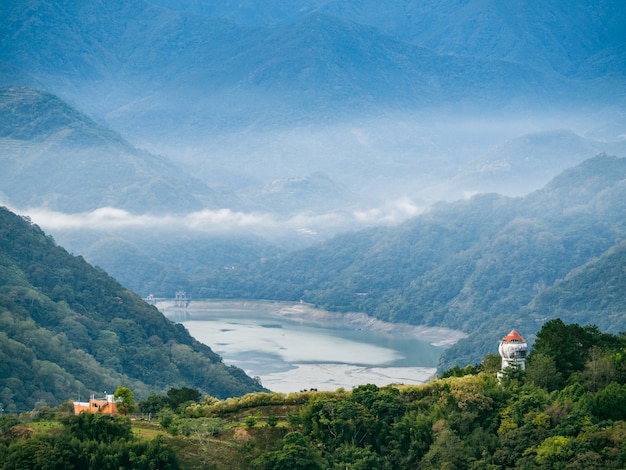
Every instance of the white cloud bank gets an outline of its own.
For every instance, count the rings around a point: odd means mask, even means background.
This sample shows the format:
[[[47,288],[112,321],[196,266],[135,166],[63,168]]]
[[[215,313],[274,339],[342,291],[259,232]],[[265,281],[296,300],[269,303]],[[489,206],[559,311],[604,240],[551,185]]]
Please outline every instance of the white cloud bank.
[[[183,214],[170,215],[134,214],[122,209],[111,207],[103,207],[92,211],[77,213],[65,213],[44,208],[10,209],[17,213],[28,216],[35,223],[46,231],[76,231],[85,230],[106,231],[129,230],[183,230],[211,234],[233,234],[242,233],[264,235],[272,235],[332,233],[348,229],[352,230],[368,226],[395,224],[421,213],[425,210],[408,199],[403,198],[372,209],[349,212],[331,212],[319,214],[303,213],[285,217],[270,213],[240,212],[224,209],[213,210],[209,209]]]

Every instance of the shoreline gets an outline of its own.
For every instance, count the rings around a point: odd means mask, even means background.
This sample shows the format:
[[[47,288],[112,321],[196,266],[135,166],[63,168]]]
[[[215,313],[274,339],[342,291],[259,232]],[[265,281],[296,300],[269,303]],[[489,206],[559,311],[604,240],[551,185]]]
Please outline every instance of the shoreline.
[[[262,377],[262,385],[275,392],[286,393],[313,388],[322,391],[334,391],[341,388],[349,390],[365,383],[373,383],[379,386],[384,386],[396,384],[413,385],[418,385],[426,383],[436,376],[436,368],[422,367],[397,367],[393,368],[367,367],[344,364],[294,364],[294,368],[288,371],[271,373]],[[316,377],[316,382],[312,384],[311,377]]]
[[[191,300],[185,308],[174,307],[174,300],[159,300],[154,305],[167,317],[175,317],[184,312],[186,319],[193,319],[194,311],[206,311],[214,310],[223,312],[234,311],[261,310],[268,314],[314,323],[321,323],[328,322],[352,328],[371,330],[380,332],[414,336],[439,347],[450,347],[468,335],[463,332],[442,327],[432,327],[402,323],[393,323],[382,321],[362,313],[343,313],[331,312],[317,308],[310,304],[299,302],[256,300],[229,300],[217,299]]]

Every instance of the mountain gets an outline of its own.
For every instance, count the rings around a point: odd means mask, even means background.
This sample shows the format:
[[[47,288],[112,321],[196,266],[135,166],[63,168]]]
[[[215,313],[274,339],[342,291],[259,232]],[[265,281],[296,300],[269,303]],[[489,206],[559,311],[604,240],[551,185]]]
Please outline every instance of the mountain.
[[[0,61],[0,87],[15,87],[17,86],[35,89],[41,89],[44,87],[24,71],[5,62]]]
[[[0,89],[0,188],[4,201],[22,207],[46,207],[51,210],[79,212],[110,206],[138,213],[149,213],[199,210],[207,205],[217,207],[229,206],[236,207],[235,197],[229,198],[210,188],[164,159],[136,149],[114,132],[92,120],[54,95],[26,88],[10,87]]]
[[[624,112],[625,4],[616,0],[556,4],[547,0],[506,4],[492,0],[356,2],[344,0],[280,2],[119,1],[7,1],[0,3],[0,71],[7,90],[3,115],[1,196],[20,205],[41,205],[57,239],[81,238],[63,229],[89,226],[92,239],[71,246],[114,269],[114,275],[140,289],[173,290],[174,283],[209,295],[303,298],[342,310],[359,309],[393,321],[440,322],[472,332],[476,316],[514,315],[534,299],[533,286],[548,287],[618,243],[621,227],[608,206],[585,199],[588,181],[607,182],[585,166],[578,190],[550,186],[523,198],[504,197],[529,193],[565,167],[602,152],[623,156],[626,116]],[[395,223],[432,206],[433,202],[498,189],[506,196],[486,195],[439,206],[397,228],[360,228]],[[291,247],[346,230],[358,231],[308,250],[273,258]],[[242,233],[251,243],[230,256]],[[140,226],[130,238],[115,230]],[[585,237],[576,238],[575,223],[583,224]],[[247,271],[255,253],[265,260]],[[136,260],[138,271],[123,265],[126,259]],[[274,246],[262,245],[256,237],[271,239]],[[198,236],[198,232],[221,235],[222,239]],[[568,216],[587,209],[580,221]],[[551,262],[542,272],[536,259]],[[78,217],[57,212],[82,211]]]
[[[51,8],[43,2],[35,2],[28,10],[19,2],[8,2],[1,12],[4,18],[0,44],[4,52],[0,58],[42,79],[56,94],[78,98],[85,86],[93,87],[105,93],[75,101],[87,104],[96,100],[110,112],[148,111],[151,103],[167,113],[166,98],[178,98],[178,106],[185,105],[181,111],[193,114],[201,111],[197,104],[219,105],[214,98],[227,98],[220,110],[227,111],[236,93],[268,97],[259,103],[238,101],[245,108],[260,112],[256,105],[270,102],[283,113],[291,107],[297,116],[307,109],[321,111],[332,102],[334,113],[346,106],[359,109],[366,105],[402,102],[406,108],[412,103],[422,104],[491,101],[496,105],[523,96],[527,101],[571,90],[571,85],[546,70],[491,54],[438,53],[414,43],[404,41],[396,34],[360,24],[352,19],[314,11],[293,21],[265,28],[235,25],[225,18],[195,15],[156,7],[147,2],[123,2],[117,9],[100,0],[87,6],[80,2],[68,2],[58,8]],[[264,113],[277,113],[269,108]]]
[[[603,153],[622,155],[626,154],[626,140],[617,140],[612,142],[583,136],[566,129],[558,129],[531,133],[512,139],[494,148],[481,158],[476,159],[454,178],[454,186],[459,187],[459,195],[475,192],[480,188],[480,192],[494,192],[510,195],[525,195],[532,184],[538,189],[567,168],[577,165],[591,156]]]
[[[363,198],[320,172],[298,178],[279,179],[263,185],[253,181],[229,184],[224,174],[217,178],[214,185],[206,184],[166,159],[135,148],[116,133],[86,116],[55,95],[23,87],[0,88],[0,188],[0,197],[7,203],[20,208],[42,208],[62,212],[87,212],[109,207],[137,214],[160,214],[177,213],[182,216],[206,209],[253,210],[286,216],[297,214],[304,210],[316,213],[332,210],[340,211],[363,206]]]
[[[343,210],[353,207],[359,207],[363,205],[363,201],[344,186],[333,181],[322,173],[315,173],[306,177],[282,179],[275,180],[259,189],[255,189],[250,195],[261,206],[267,208],[267,212],[274,211],[281,213],[297,213],[304,207],[310,211],[322,213]]]
[[[543,0],[535,0],[531,2],[503,4],[494,0],[470,1],[456,0],[443,3],[432,0],[415,1],[407,0],[389,0],[382,9],[376,1],[366,0],[356,2],[349,0],[301,0],[285,3],[278,0],[264,2],[260,5],[252,0],[237,2],[182,0],[152,0],[152,3],[172,10],[228,19],[240,25],[269,27],[293,22],[313,12],[320,12],[362,24],[374,26],[388,34],[396,36],[405,41],[424,44],[445,52],[461,55],[498,56],[524,62],[536,62],[538,57],[552,56],[545,63],[551,62],[556,57],[574,62],[603,50],[606,46],[622,46],[624,9],[620,2],[591,2],[575,1],[565,5]],[[564,52],[568,50],[577,51],[568,58]],[[558,17],[560,25],[553,24]]]
[[[131,229],[107,232],[83,230],[71,230],[63,231],[62,238],[63,245],[72,246],[76,253],[80,253],[92,264],[104,269],[126,287],[145,296],[152,294],[158,297],[171,298],[177,290],[190,291],[189,279],[202,279],[215,273],[238,266],[247,265],[261,258],[275,256],[287,250],[290,245],[280,246],[263,241],[259,237],[240,233],[236,236],[225,234],[205,234],[174,228],[170,230],[154,230],[148,227],[144,229]]]
[[[316,246],[261,261],[247,269],[242,268],[200,281],[195,287],[222,286],[219,295],[231,297],[281,298],[287,300],[303,300],[330,310],[346,312],[364,312],[382,320],[456,328],[471,334],[494,334],[495,323],[505,328],[508,321],[531,337],[543,320],[558,315],[566,321],[598,323],[611,332],[624,331],[623,310],[626,300],[619,287],[624,280],[619,277],[621,264],[605,271],[600,269],[601,264],[590,264],[585,273],[600,275],[590,286],[607,285],[595,294],[572,296],[573,285],[580,285],[580,277],[571,277],[589,263],[597,263],[611,252],[621,253],[625,234],[626,159],[600,155],[564,172],[540,190],[518,199],[494,195],[480,195],[464,201],[438,204],[429,211],[396,227],[378,228],[342,235]],[[476,349],[475,336],[459,342],[459,349],[470,348],[473,355],[466,360],[478,361],[484,352]],[[624,258],[612,255],[603,261],[616,263]],[[535,303],[542,308],[520,313]],[[480,343],[489,348],[498,337]],[[454,347],[446,356],[446,361],[454,359]],[[566,292],[570,299],[559,297]]]
[[[584,70],[597,76],[598,72],[604,74],[607,70],[598,68],[595,61],[609,49],[623,52],[624,32],[621,26],[626,18],[626,10],[621,2],[591,2],[577,1],[566,4],[557,4],[548,0],[537,0],[523,3],[504,3],[493,0],[469,1],[457,0],[443,3],[434,1],[416,2],[408,0],[395,0],[387,3],[385,9],[381,9],[374,1],[359,2],[358,6],[347,0],[329,1],[321,10],[365,24],[374,25],[388,33],[439,52],[458,55],[486,57],[533,65],[538,68],[550,68],[567,76],[576,76]],[[623,76],[624,70],[617,61],[610,64],[612,71]]]
[[[618,61],[605,62],[603,68],[598,67],[608,57],[607,50],[611,50],[618,56],[624,52],[623,44],[626,37],[621,26],[626,19],[626,10],[621,2],[589,2],[577,1],[564,5],[545,0],[536,0],[522,4],[498,2],[494,0],[469,1],[457,0],[443,3],[431,0],[417,2],[409,0],[389,0],[382,9],[378,2],[367,0],[356,2],[349,0],[304,0],[285,4],[279,1],[268,1],[261,5],[254,1],[238,2],[153,0],[152,3],[177,11],[224,18],[245,26],[270,27],[294,22],[314,12],[322,13],[360,24],[372,26],[391,36],[445,54],[501,59],[531,65],[536,68],[549,68],[574,77],[584,71],[591,74],[604,73],[609,69],[623,77],[623,65]]]
[[[262,390],[261,386],[239,369],[224,365],[220,357],[208,347],[194,340],[182,326],[170,322],[158,310],[118,283],[104,272],[91,266],[81,257],[72,256],[29,221],[3,208],[0,212],[0,328],[1,356],[0,381],[4,411],[25,411],[41,406],[54,406],[64,401],[104,390],[113,390],[122,385],[132,389],[138,397],[145,397],[151,392],[179,386],[194,387],[206,393],[223,398]]]
[[[591,320],[601,328],[610,328],[614,331],[623,327],[624,306],[623,302],[626,285],[626,244],[622,242],[617,244],[600,257],[589,262],[570,273],[552,287],[539,294],[528,306],[529,314],[539,317],[548,313],[551,318],[565,316],[582,324],[587,323]]]
[[[623,133],[624,116],[614,110],[624,108],[624,43],[621,25],[626,11],[622,2],[575,2],[563,5],[543,0],[518,5],[484,0],[446,2],[393,0],[387,3],[341,1],[255,2],[185,2],[157,1],[89,2],[68,1],[53,7],[43,0],[25,3],[13,0],[0,5],[0,60],[29,75],[48,90],[115,130],[136,146],[171,159],[208,184],[250,182],[260,188],[278,179],[305,178],[319,171],[358,194],[375,195],[379,201],[403,197],[425,198],[424,193],[413,194],[411,187],[445,188],[447,179],[495,145],[529,132],[519,119],[579,131],[610,123],[618,127],[604,138],[612,140]],[[472,147],[482,130],[477,128],[460,146],[457,130],[484,121],[509,123],[514,132],[488,126],[489,146]]]

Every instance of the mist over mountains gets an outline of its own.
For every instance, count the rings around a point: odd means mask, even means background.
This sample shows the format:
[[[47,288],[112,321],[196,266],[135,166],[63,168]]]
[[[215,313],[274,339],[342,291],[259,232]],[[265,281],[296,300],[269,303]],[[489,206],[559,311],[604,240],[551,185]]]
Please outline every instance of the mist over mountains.
[[[335,237],[324,243],[228,270],[216,270],[201,279],[190,279],[189,289],[195,297],[251,297],[261,299],[276,295],[285,300],[303,301],[328,309],[345,312],[362,312],[388,322],[450,327],[471,335],[446,352],[445,365],[476,363],[498,342],[500,333],[513,325],[531,337],[547,319],[559,317],[566,321],[597,325],[604,330],[619,332],[625,327],[626,275],[624,264],[626,225],[626,159],[603,155],[592,158],[560,174],[543,188],[524,197],[511,198],[493,194],[478,195],[468,200],[438,204],[426,213],[394,227],[380,227]]]
[[[0,107],[2,114],[0,121],[0,151],[3,157],[0,175],[0,187],[4,197],[20,207],[42,207],[65,212],[82,212],[110,206],[138,213],[149,211],[162,213],[174,210],[199,210],[208,205],[218,206],[233,204],[233,200],[220,200],[219,195],[198,180],[184,173],[167,160],[136,149],[114,132],[94,122],[55,96],[26,88],[0,88]]]
[[[545,279],[508,284],[501,272],[485,277],[487,291],[478,290],[478,277],[463,278],[474,263],[493,270],[513,268],[493,262],[488,247],[496,233],[481,232],[463,211],[470,210],[488,229],[497,217],[511,217],[542,194],[547,196],[524,217],[537,218],[548,208],[554,217],[582,209],[557,192],[553,178],[569,168],[584,168],[581,189],[614,173],[611,156],[626,155],[626,4],[620,1],[559,3],[546,0],[518,3],[487,0],[358,2],[343,0],[237,2],[148,0],[111,2],[10,0],[0,3],[0,203],[28,215],[66,248],[107,269],[127,286],[143,294],[189,290],[207,296],[252,296],[248,279],[229,279],[252,266],[277,266],[275,272],[259,269],[270,283],[259,290],[266,296],[297,298],[309,296],[311,301],[336,309],[364,309],[392,321],[401,320],[409,304],[435,300],[438,306],[408,319],[470,330],[471,318],[506,303],[506,316],[530,305],[537,293],[534,286],[576,285],[574,271],[618,248],[623,231],[618,217],[610,223],[588,214],[609,212],[602,197],[580,203],[589,218],[586,235],[598,248],[564,262],[564,242],[577,225],[563,222],[565,233],[546,231],[545,261],[562,267]],[[371,235],[402,222],[406,234],[381,238],[402,256],[390,256],[374,270],[390,285],[366,301],[396,306],[396,314],[379,313],[375,307],[347,302],[359,282],[382,283],[367,271],[374,269],[372,253],[358,251]],[[439,230],[466,223],[480,239],[469,251],[452,252],[406,229],[424,222],[441,201],[458,201]],[[303,252],[287,252],[332,239],[321,246],[331,264],[337,257],[351,266],[341,278],[329,278],[328,285],[295,286],[294,272],[311,269]],[[425,271],[428,282],[447,285],[434,300],[415,287],[406,291],[396,265],[405,259],[438,265]],[[519,243],[535,233],[537,220],[505,225]],[[464,305],[465,320],[448,318],[451,305]],[[613,181],[606,196],[619,192],[620,185]],[[291,270],[279,266],[283,259],[294,260]],[[354,256],[373,264],[351,265]],[[274,274],[288,277],[286,284],[272,278]],[[420,248],[408,258],[403,249]],[[469,197],[491,191],[500,195]],[[460,295],[471,287],[475,297]],[[434,255],[422,249],[431,242]],[[507,286],[488,287],[493,280]],[[564,298],[549,301],[563,306]]]
[[[0,59],[15,68],[15,86],[28,77],[73,106],[121,134],[132,145],[166,157],[207,184],[250,194],[278,180],[301,180],[319,172],[354,195],[355,199],[372,209],[406,197],[418,206],[483,190],[484,172],[467,182],[467,164],[482,161],[512,140],[548,130],[565,129],[595,141],[593,150],[553,165],[550,174],[525,173],[524,164],[515,169],[517,192],[536,189],[561,170],[614,146],[623,152],[624,96],[624,7],[618,2],[577,2],[562,6],[544,0],[522,5],[493,2],[411,2],[398,0],[386,3],[384,11],[374,2],[315,1],[290,3],[156,2],[65,2],[56,6],[42,1],[4,3],[0,10]],[[302,202],[300,210],[320,209]],[[502,157],[525,161],[514,153]]]

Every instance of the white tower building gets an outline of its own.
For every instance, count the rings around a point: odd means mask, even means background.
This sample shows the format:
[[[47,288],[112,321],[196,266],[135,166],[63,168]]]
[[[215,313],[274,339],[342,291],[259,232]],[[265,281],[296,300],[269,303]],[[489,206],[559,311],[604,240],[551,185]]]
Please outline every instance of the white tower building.
[[[511,330],[511,332],[500,341],[498,351],[502,359],[501,371],[498,374],[498,378],[501,378],[504,371],[507,367],[517,365],[521,370],[525,370],[525,358],[527,354],[528,348],[527,344],[523,337],[515,330]]]

